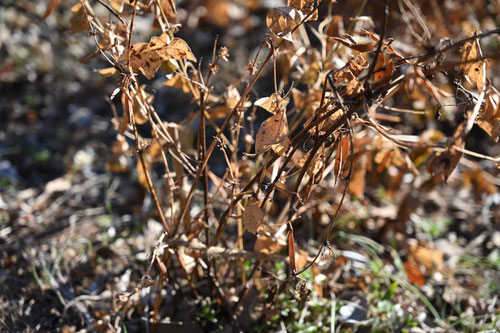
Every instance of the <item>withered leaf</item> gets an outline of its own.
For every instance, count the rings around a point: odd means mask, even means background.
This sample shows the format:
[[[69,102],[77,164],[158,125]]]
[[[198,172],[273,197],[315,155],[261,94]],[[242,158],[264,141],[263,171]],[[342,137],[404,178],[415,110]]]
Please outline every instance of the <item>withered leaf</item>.
[[[186,80],[181,75],[177,74],[175,74],[168,80],[163,83],[164,85],[178,88],[183,89],[181,90],[185,93],[189,93],[190,90]]]
[[[255,152],[258,154],[263,152],[271,148],[277,153],[279,153],[287,150],[289,142],[288,135],[288,126],[286,116],[286,112],[283,110],[279,112],[266,120],[262,123],[256,136],[255,148]]]
[[[152,108],[153,101],[155,96],[144,91],[145,85],[142,85],[137,92],[129,92],[133,98],[133,105],[134,119],[137,124],[142,125],[148,121],[148,111],[147,107]]]
[[[348,95],[354,95],[362,93],[364,90],[364,88],[357,78],[353,78],[349,83],[347,86],[346,91]]]
[[[116,73],[117,69],[113,67],[109,67],[97,71],[98,73],[99,74],[105,77],[109,77]]]
[[[495,93],[489,93],[486,99],[486,105],[483,112],[480,115],[475,121],[476,124],[482,128],[485,132],[489,134],[492,139],[496,142],[498,142],[500,129],[500,96]]]
[[[288,2],[287,6],[294,9],[299,10],[306,16],[313,12],[314,8],[315,1],[313,0],[288,0]],[[316,9],[313,14],[312,14],[308,20],[317,20],[318,18],[318,10]]]
[[[334,78],[341,83],[345,84],[350,82],[356,77],[365,69],[369,66],[365,58],[360,54],[358,54],[350,60],[345,66],[334,74]]]
[[[263,220],[264,216],[264,211],[260,208],[258,204],[255,200],[251,200],[247,205],[243,214],[242,218],[243,224],[249,233],[250,232],[256,234],[258,231],[259,227]]]
[[[429,271],[432,269],[440,270],[442,267],[444,254],[442,251],[428,248],[428,247],[420,245],[412,244],[409,249],[409,261],[414,263],[418,265],[422,265]]]
[[[112,8],[116,10],[117,12],[121,13],[124,7],[125,0],[109,0],[109,2]]]
[[[148,79],[152,79],[164,60],[172,59],[176,60],[187,59],[192,61],[196,61],[196,59],[185,41],[176,37],[169,43],[160,37],[154,36],[149,43],[137,43],[132,45],[130,55],[130,64],[133,69],[141,71]],[[128,56],[127,52],[124,52],[119,59],[120,62],[125,62]]]
[[[385,74],[385,71],[381,70],[385,67],[386,63],[386,58],[384,53],[382,52],[381,52],[378,57],[377,60],[375,67],[374,80],[375,82],[379,82],[380,81],[384,78]]]
[[[122,91],[122,102],[124,110],[123,117],[120,124],[118,128],[118,132],[119,134],[123,134],[131,122],[131,118],[130,115],[132,111],[133,113],[133,103],[131,99],[124,93]]]
[[[270,96],[261,98],[254,102],[254,105],[259,106],[263,108],[273,114],[276,114],[279,110],[283,110],[286,106],[289,103],[283,99],[279,94],[275,93],[274,93]]]
[[[255,251],[267,254],[270,254],[279,252],[284,246],[283,242],[273,237],[269,237],[264,235],[260,235],[257,239],[254,246]]]
[[[312,177],[315,174],[320,170],[323,164],[323,160],[324,156],[322,153],[318,153],[313,157],[312,158],[310,163],[307,167],[307,171],[308,175]],[[310,153],[307,153],[298,160],[298,164],[302,167],[304,167],[309,157]]]
[[[333,37],[334,39],[342,44],[347,47],[355,50],[359,52],[368,52],[376,48],[377,44],[373,43],[358,43],[353,40],[352,37],[349,39],[344,39],[337,37]]]
[[[366,155],[363,155],[359,158],[358,158],[354,164],[354,168],[351,180],[349,183],[348,188],[349,192],[359,198],[363,198],[365,190],[366,180],[366,162],[367,158]]]
[[[477,84],[478,90],[481,92],[484,87],[485,81],[485,74],[486,66],[484,61],[472,61],[480,57],[480,47],[478,42],[479,41],[475,40],[471,43],[466,43],[462,55],[462,62],[461,69],[464,73],[466,79],[473,82]]]
[[[270,9],[266,17],[266,23],[270,30],[273,34],[279,37],[294,42],[291,36],[291,32],[302,22],[303,16],[302,12],[298,11],[298,10],[286,7],[279,7]]]
[[[87,16],[93,14],[92,8],[89,6],[87,1],[79,2],[71,8],[72,15],[70,20],[71,28],[72,33],[77,33],[89,29],[90,25],[88,21],[89,17]]]
[[[339,139],[340,140],[341,140],[337,148],[334,167],[335,179],[335,183],[337,183],[338,178],[341,174],[342,172],[345,168],[345,163],[347,159],[349,151],[350,143],[349,137],[346,136]]]
[[[414,284],[419,285],[417,286],[422,286],[424,285],[426,281],[425,277],[417,266],[407,261],[404,264],[405,271],[409,281]]]

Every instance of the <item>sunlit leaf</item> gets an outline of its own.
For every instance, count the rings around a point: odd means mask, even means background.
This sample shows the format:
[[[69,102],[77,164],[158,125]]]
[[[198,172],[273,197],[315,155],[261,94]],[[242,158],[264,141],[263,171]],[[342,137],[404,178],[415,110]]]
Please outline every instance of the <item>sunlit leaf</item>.
[[[274,93],[270,96],[261,98],[254,102],[254,105],[261,107],[273,114],[275,114],[279,111],[284,109],[288,103],[288,102],[283,99],[279,94],[275,93]]]
[[[133,69],[141,71],[148,79],[152,79],[161,65],[163,61],[170,59],[178,60],[185,59],[193,61],[196,61],[196,59],[185,41],[175,37],[169,44],[162,38],[154,36],[149,43],[137,43],[132,45],[130,55],[130,64]],[[124,52],[119,60],[122,63],[127,61],[128,53]]]
[[[266,17],[266,23],[272,33],[277,36],[287,40],[292,41],[291,32],[302,22],[303,16],[302,12],[291,8],[285,7],[279,7],[270,9]]]
[[[475,121],[476,124],[482,128],[485,132],[489,134],[492,139],[496,142],[498,142],[500,129],[500,96],[495,93],[490,93],[486,98],[486,105],[484,109]]]
[[[255,148],[255,152],[258,154],[263,152],[271,148],[277,149],[279,151],[287,150],[289,141],[288,136],[288,126],[285,111],[281,111],[266,120],[262,123],[256,136]]]
[[[318,18],[318,9],[314,10],[315,0],[288,0],[288,2],[287,6],[294,9],[299,10],[306,16],[310,14],[311,13],[313,13],[308,20],[317,20]]]

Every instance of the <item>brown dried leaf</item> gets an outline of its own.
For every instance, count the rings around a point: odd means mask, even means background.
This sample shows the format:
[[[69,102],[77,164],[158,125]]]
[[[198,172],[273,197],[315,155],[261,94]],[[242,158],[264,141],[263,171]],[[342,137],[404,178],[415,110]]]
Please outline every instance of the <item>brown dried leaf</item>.
[[[121,13],[124,7],[125,0],[109,0],[111,7],[119,13]]]
[[[160,49],[160,54],[164,60],[169,59],[173,59],[177,60],[186,59],[195,62],[197,61],[195,57],[187,43],[183,40],[178,38],[174,38],[166,47]],[[153,36],[152,42],[154,38]]]
[[[306,171],[310,177],[311,177],[318,172],[322,168],[324,155],[321,153],[317,153],[312,159]],[[298,164],[303,168],[308,159],[310,154],[310,152],[303,156],[299,159]]]
[[[375,67],[374,77],[374,81],[377,82],[381,81],[384,77],[385,75],[385,71],[381,70],[386,66],[386,58],[384,53],[382,52],[381,52],[377,60]]]
[[[463,183],[464,187],[471,185],[475,194],[479,196],[484,193],[489,194],[493,194],[498,192],[497,186],[489,181],[485,176],[485,172],[480,169],[476,164],[475,167],[471,169],[464,170],[463,177]]]
[[[349,152],[350,141],[349,137],[346,136],[340,139],[341,140],[337,148],[334,167],[335,179],[335,183],[337,182],[338,178],[342,172]]]
[[[476,59],[478,55],[478,49],[476,41],[472,42],[474,43],[466,43],[463,50],[462,57],[462,63],[460,69],[467,76],[470,69],[473,65],[474,63],[469,61]]]
[[[478,90],[481,93],[483,91],[486,81],[486,61],[483,61],[480,66],[480,69],[476,79],[476,82]]]
[[[470,62],[476,59],[480,56],[480,47],[478,42],[475,40],[471,43],[466,43],[462,55],[462,62],[461,69],[464,73],[466,79],[473,82],[477,84],[478,90],[481,92],[484,87],[485,82],[486,66],[484,61]]]
[[[326,35],[330,37],[340,37],[340,36],[345,34],[345,32],[343,20],[343,16],[341,15],[333,15],[330,23],[326,31]]]
[[[97,71],[97,73],[105,77],[109,77],[116,73],[117,69],[113,67],[109,67]]]
[[[366,159],[367,159],[366,155],[363,155],[359,158],[358,158],[354,164],[354,168],[353,172],[352,177],[349,183],[348,189],[350,193],[358,198],[363,198],[365,189],[366,181],[365,177],[366,175]]]
[[[387,78],[390,77],[394,69],[394,60],[391,58],[388,62],[386,68],[384,72],[384,74],[383,78]]]
[[[350,60],[348,64],[351,71],[355,76],[358,76],[362,71],[368,67],[368,63],[364,57],[360,54],[357,54],[355,57]]]
[[[176,37],[169,43],[160,37],[154,36],[149,43],[137,43],[131,46],[130,63],[133,69],[141,71],[148,79],[152,79],[164,60],[172,59],[176,60],[187,59],[192,61],[196,61],[196,59],[185,41]],[[124,52],[119,59],[120,62],[125,62],[128,56],[127,52]]]
[[[349,83],[347,86],[346,91],[348,95],[354,95],[362,93],[364,90],[364,88],[362,84],[356,79],[358,78],[353,78]]]
[[[485,132],[489,134],[492,139],[496,142],[498,142],[500,129],[500,97],[497,93],[492,93],[487,95],[486,101],[486,105],[483,112],[475,121],[476,124],[482,128]]]
[[[127,128],[130,123],[130,115],[133,109],[132,101],[125,95],[127,94],[122,93],[122,104],[124,108],[124,112],[122,120],[119,126],[118,131],[119,134],[123,134]]]
[[[288,2],[287,6],[294,9],[299,10],[306,16],[313,12],[314,8],[314,5],[315,1],[313,0],[288,0]],[[308,20],[317,20],[318,18],[318,11],[317,8]]]
[[[334,78],[338,81],[345,84],[350,82],[356,77],[365,69],[369,66],[365,58],[360,54],[358,54],[350,60],[345,66],[334,74]]]
[[[265,215],[264,211],[260,208],[258,204],[255,200],[251,200],[247,205],[243,214],[242,218],[243,224],[247,230],[247,231],[252,233],[257,234],[259,227],[262,222]]]
[[[425,277],[417,266],[407,261],[404,264],[405,271],[407,275],[409,281],[414,284],[419,286],[423,286],[424,285],[426,281]]]
[[[284,244],[277,239],[273,237],[269,237],[264,235],[259,235],[259,236],[256,241],[254,247],[255,251],[267,254],[277,253],[278,252],[283,248],[285,244]]]
[[[444,253],[438,250],[432,250],[425,246],[418,245],[412,244],[409,250],[409,261],[414,263],[418,265],[422,265],[429,271],[432,269],[440,270],[442,268]]]
[[[284,141],[278,144],[272,145],[271,148],[275,153],[279,155],[284,156],[288,150],[288,148],[290,144],[290,140],[287,136]]]
[[[276,149],[280,151],[284,148],[286,151],[289,142],[288,135],[288,128],[286,116],[286,112],[284,110],[269,118],[262,123],[256,136],[255,149],[257,154],[261,153],[271,148]]]
[[[168,80],[163,83],[163,85],[179,88],[185,93],[189,93],[190,90],[186,80],[180,75],[178,74],[176,74],[173,76]]]
[[[278,93],[274,93],[270,96],[261,98],[254,102],[254,105],[261,107],[273,114],[275,114],[279,111],[285,109],[288,102],[283,99]]]
[[[90,28],[87,13],[90,15],[93,13],[91,8],[86,1],[84,2],[79,2],[71,8],[72,15],[70,20],[71,28],[72,33],[77,33],[86,30]]]
[[[146,104],[151,108],[154,100],[154,95],[148,93],[144,91],[144,85],[139,87],[139,91],[135,94],[133,94],[133,98],[134,102],[133,104],[134,118],[137,124],[142,125],[148,121],[148,115],[147,117],[148,112]]]
[[[459,161],[463,154],[462,152],[450,147],[445,150],[445,151],[437,153],[430,159],[429,164],[427,168],[428,172],[435,178],[446,182],[446,181],[458,164]],[[463,130],[464,124],[462,123],[456,128],[454,135],[457,139],[454,143],[455,146],[458,146],[463,148],[465,144],[464,140],[460,136]]]
[[[266,23],[270,30],[273,34],[279,37],[294,42],[291,36],[291,32],[302,22],[303,16],[302,12],[298,11],[298,10],[286,7],[279,7],[270,9],[266,17]]]

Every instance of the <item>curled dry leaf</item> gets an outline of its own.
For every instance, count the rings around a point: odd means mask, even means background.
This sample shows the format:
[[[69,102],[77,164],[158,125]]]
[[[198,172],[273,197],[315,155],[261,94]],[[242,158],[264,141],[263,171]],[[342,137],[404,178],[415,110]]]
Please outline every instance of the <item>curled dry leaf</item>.
[[[317,20],[318,18],[318,9],[314,10],[315,0],[288,0],[287,6],[294,9],[299,10],[306,16],[312,13],[308,20]]]
[[[350,35],[346,35],[349,37],[347,39],[343,39],[338,37],[333,37],[336,41],[347,47],[355,50],[359,52],[368,52],[376,48],[377,44],[375,43],[357,43]]]
[[[364,90],[364,88],[357,78],[353,78],[349,83],[346,88],[346,91],[348,95],[354,95],[362,93]]]
[[[334,74],[335,80],[343,84],[346,84],[350,82],[359,75],[362,71],[368,67],[368,64],[365,58],[360,54],[359,54],[354,57],[342,68]]]
[[[266,23],[270,30],[273,34],[279,37],[294,42],[291,36],[291,32],[302,22],[303,16],[302,12],[298,10],[286,7],[279,7],[270,9],[266,17]]]
[[[484,109],[480,115],[475,121],[476,124],[482,128],[485,132],[489,134],[492,139],[497,143],[499,138],[500,120],[500,96],[496,93],[491,93],[486,97],[486,105]]]
[[[288,133],[289,131],[286,116],[286,112],[282,110],[266,120],[262,123],[256,136],[255,151],[258,154],[262,153],[271,148],[278,154],[284,153],[288,148],[289,142]]]
[[[385,52],[381,52],[379,56],[375,67],[374,77],[374,81],[377,82],[381,81],[386,78],[390,77],[394,69],[394,61],[391,56],[392,55],[386,55]]]
[[[242,218],[243,224],[247,230],[247,231],[252,233],[257,234],[259,227],[263,220],[265,214],[258,204],[255,200],[251,200],[247,205],[243,214]]]
[[[288,103],[288,102],[283,99],[278,93],[274,93],[270,96],[261,98],[254,102],[254,105],[261,107],[273,114],[275,114],[280,110],[284,109]]]
[[[155,36],[151,38],[150,43],[137,43],[131,46],[130,60],[130,64],[133,69],[141,71],[148,79],[152,79],[164,60],[172,59],[177,60],[185,59],[193,61],[197,61],[196,60],[187,43],[183,40],[175,37],[169,44],[162,38]],[[128,54],[125,50],[118,61],[123,63],[127,61]]]

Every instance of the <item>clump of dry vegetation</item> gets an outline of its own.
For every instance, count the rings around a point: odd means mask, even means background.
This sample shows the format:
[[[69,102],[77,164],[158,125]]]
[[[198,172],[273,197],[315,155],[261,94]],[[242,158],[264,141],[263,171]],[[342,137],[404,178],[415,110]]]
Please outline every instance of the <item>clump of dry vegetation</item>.
[[[500,102],[498,67],[500,5],[496,2],[438,1],[335,1],[329,0],[247,1],[103,0],[62,3],[52,0],[43,8],[32,6],[24,10],[14,3],[6,5],[7,26],[14,35],[14,14],[39,15],[36,24],[50,31],[61,24],[64,44],[83,43],[77,67],[94,69],[86,77],[97,89],[81,87],[71,96],[98,96],[109,103],[96,112],[104,126],[78,125],[93,114],[90,106],[70,113],[77,129],[61,137],[79,137],[64,155],[63,173],[26,187],[5,176],[0,204],[3,290],[0,303],[4,315],[0,325],[8,330],[115,331],[257,332],[452,331],[494,331],[499,329],[500,197],[498,193]],[[7,43],[0,79],[13,91],[16,83],[23,82],[20,58]],[[2,133],[15,133],[15,126],[24,120],[40,123],[37,102],[15,118],[15,98],[5,100],[9,124]],[[41,168],[51,159],[35,151],[31,168]],[[94,144],[75,148],[80,141]]]

